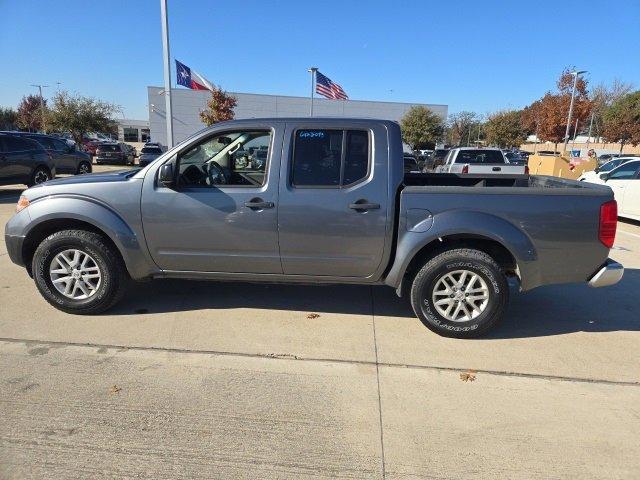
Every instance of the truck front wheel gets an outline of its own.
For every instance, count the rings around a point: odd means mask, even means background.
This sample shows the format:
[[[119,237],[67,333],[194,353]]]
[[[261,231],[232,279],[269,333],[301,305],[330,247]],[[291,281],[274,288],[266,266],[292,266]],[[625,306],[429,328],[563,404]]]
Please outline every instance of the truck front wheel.
[[[129,277],[120,254],[103,236],[93,232],[82,230],[65,230],[51,234],[40,243],[33,256],[32,271],[37,288],[46,300],[56,308],[68,313],[81,314],[95,314],[103,312],[115,304],[124,294]]]
[[[491,257],[482,251],[471,249],[453,249],[439,254],[430,260],[422,267],[414,278],[411,289],[411,302],[415,313],[425,326],[442,336],[458,338],[471,338],[481,336],[497,325],[502,318],[508,301],[509,289],[506,278],[499,266]]]

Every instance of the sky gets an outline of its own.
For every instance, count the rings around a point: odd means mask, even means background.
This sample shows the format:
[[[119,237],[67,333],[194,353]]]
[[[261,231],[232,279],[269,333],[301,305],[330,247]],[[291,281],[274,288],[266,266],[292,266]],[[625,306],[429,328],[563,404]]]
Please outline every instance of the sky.
[[[214,0],[208,1],[168,0],[172,71],[175,78],[174,57],[228,91],[307,96],[310,90],[309,66],[313,66],[342,86],[351,99],[447,104],[450,112],[469,110],[484,114],[503,109],[522,108],[555,87],[555,80],[566,66],[587,70],[591,86],[617,78],[640,87],[640,0],[580,1],[538,0],[534,2],[485,0],[395,1]],[[58,88],[109,101],[121,106],[123,118],[148,119],[147,85],[163,86],[160,0],[43,1],[37,0],[0,0],[0,107],[16,107],[23,95],[38,92],[31,84],[46,84],[44,98],[51,97]]]

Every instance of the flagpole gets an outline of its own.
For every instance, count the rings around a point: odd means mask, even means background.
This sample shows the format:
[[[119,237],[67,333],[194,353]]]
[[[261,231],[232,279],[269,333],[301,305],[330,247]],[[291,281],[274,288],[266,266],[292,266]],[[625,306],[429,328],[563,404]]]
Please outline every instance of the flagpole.
[[[315,67],[310,67],[308,71],[311,73],[311,95],[310,112],[310,116],[313,117],[314,97],[314,88],[315,74],[319,68]]]
[[[166,112],[167,146],[169,150],[173,147],[173,133],[171,87],[170,51],[167,8],[167,0],[160,0],[161,12],[162,35],[163,51],[164,75]]]

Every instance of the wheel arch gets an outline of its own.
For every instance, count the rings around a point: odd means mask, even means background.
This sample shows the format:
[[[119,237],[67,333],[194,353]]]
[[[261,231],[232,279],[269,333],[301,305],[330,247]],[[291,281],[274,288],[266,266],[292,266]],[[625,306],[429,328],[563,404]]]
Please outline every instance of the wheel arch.
[[[527,278],[532,272],[532,266],[537,258],[537,254],[532,242],[525,233],[504,219],[486,213],[469,211],[445,212],[434,217],[433,227],[424,233],[403,232],[399,241],[394,262],[384,282],[397,289],[398,296],[403,293],[407,278],[415,274],[424,263],[441,252],[456,248],[471,248],[485,252],[493,258],[508,275],[515,275],[521,283],[526,285]]]
[[[72,229],[81,229],[91,231],[102,235],[110,245],[114,247],[123,260],[129,274],[132,278],[139,279],[149,276],[152,270],[146,259],[143,246],[138,240],[137,236],[121,217],[107,207],[87,199],[66,197],[49,197],[45,202],[33,202],[28,208],[31,221],[24,233],[24,239],[22,247],[22,259],[30,274],[31,264],[37,246],[49,235],[57,231]]]

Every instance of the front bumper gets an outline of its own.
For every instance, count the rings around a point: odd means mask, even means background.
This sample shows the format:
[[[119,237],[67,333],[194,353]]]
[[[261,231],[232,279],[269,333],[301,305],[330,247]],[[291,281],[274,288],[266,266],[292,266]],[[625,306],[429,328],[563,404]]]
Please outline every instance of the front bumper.
[[[25,266],[24,261],[22,257],[22,248],[25,237],[21,236],[17,236],[5,234],[5,242],[8,255],[12,262],[20,266]]]
[[[624,272],[624,268],[620,263],[608,258],[604,265],[592,276],[588,282],[589,286],[597,288],[600,287],[604,287],[616,284],[622,279]]]

